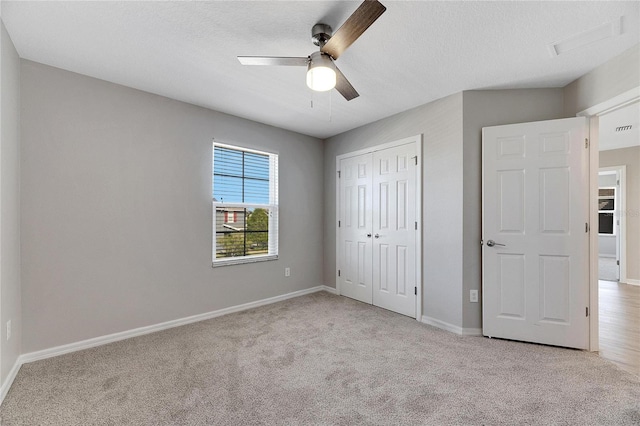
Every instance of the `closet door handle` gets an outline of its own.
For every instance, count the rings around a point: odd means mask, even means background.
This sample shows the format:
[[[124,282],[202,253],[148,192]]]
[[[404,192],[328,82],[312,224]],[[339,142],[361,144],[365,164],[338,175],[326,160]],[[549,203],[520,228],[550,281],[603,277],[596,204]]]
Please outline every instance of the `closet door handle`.
[[[369,233],[365,235],[369,238],[371,238],[372,234],[370,233]]]
[[[374,236],[376,239],[380,238],[380,235],[376,233]]]

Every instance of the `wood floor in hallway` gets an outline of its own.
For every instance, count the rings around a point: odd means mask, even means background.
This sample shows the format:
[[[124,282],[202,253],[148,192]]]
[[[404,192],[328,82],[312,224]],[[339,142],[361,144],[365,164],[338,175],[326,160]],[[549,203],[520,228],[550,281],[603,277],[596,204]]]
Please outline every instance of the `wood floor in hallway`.
[[[600,356],[614,362],[623,369],[636,375],[640,376],[640,286],[636,286],[601,280],[599,284],[599,330]]]

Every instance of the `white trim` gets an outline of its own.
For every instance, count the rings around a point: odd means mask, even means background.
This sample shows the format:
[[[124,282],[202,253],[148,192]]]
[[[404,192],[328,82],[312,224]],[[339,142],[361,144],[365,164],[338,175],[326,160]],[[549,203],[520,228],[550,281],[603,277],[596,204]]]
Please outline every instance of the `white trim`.
[[[322,285],[324,286],[321,286],[323,291],[329,292],[330,293],[334,295],[337,295],[337,289],[333,287],[326,285]]]
[[[462,331],[462,335],[465,336],[482,336],[482,328],[463,328]]]
[[[589,235],[589,309],[590,313],[589,322],[589,351],[595,352],[599,350],[599,305],[598,294],[599,290],[598,286],[599,262],[599,235],[596,228],[599,222],[598,204],[599,188],[599,136],[598,128],[599,122],[598,117],[589,117],[589,169],[588,173],[589,185],[589,211],[588,215],[591,231]]]
[[[375,152],[404,145],[415,144],[418,163],[416,181],[416,196],[417,194],[415,218],[418,223],[418,228],[416,238],[416,285],[417,289],[416,302],[416,314],[415,319],[421,322],[422,312],[423,289],[422,276],[422,244],[423,236],[422,205],[423,201],[422,186],[423,159],[422,154],[423,134],[413,136],[382,144],[339,155],[336,156],[336,189],[335,195],[336,203],[336,217],[335,221],[336,227],[336,251],[335,255],[336,261],[335,276],[336,294],[341,295],[340,282],[340,278],[338,274],[339,266],[339,258],[340,228],[338,224],[340,220],[340,180],[337,175],[340,171],[340,163],[342,159]]]
[[[454,325],[431,317],[425,316],[421,316],[420,322],[447,331],[460,335],[465,336],[482,336],[482,328],[465,328]]]
[[[16,377],[23,363],[21,360],[22,356],[19,356],[14,364],[7,377],[0,388],[0,406],[4,400]]]
[[[335,210],[335,222],[336,242],[335,251],[336,249],[335,257],[336,261],[335,268],[335,286],[337,295],[341,295],[341,290],[339,269],[340,267],[339,258],[340,248],[339,250],[340,232],[340,183],[340,166],[341,156],[336,156],[336,176],[335,183],[336,181],[335,194],[336,199]]]
[[[256,154],[269,156],[272,155],[279,155],[275,152],[266,151],[262,151],[245,147],[240,145],[236,145],[219,142],[214,138],[212,141],[214,146],[218,146],[222,148],[230,149],[235,150],[240,150]]]
[[[416,284],[417,288],[416,305],[416,320],[420,321],[422,316],[423,289],[422,278],[422,263],[423,259],[422,254],[423,230],[423,220],[422,216],[423,196],[422,188],[423,170],[423,155],[422,151],[423,139],[423,134],[416,135],[416,153],[418,160],[418,164],[416,180],[416,192],[418,195],[418,199],[416,203],[416,217],[415,219],[418,223],[418,229],[416,245]]]
[[[591,201],[589,207],[589,222],[594,226],[598,221],[598,174],[600,165],[599,138],[599,116],[623,107],[640,100],[640,85],[612,98],[579,112],[576,116],[581,117],[589,117],[589,180]],[[598,232],[590,232],[589,251],[590,274],[589,287],[589,303],[591,312],[589,318],[589,350],[593,352],[598,351],[600,346],[600,331],[598,322],[600,317],[598,302]]]
[[[605,114],[626,106],[640,99],[640,85],[610,99],[588,108],[578,113],[577,116],[584,116],[586,117],[603,115]]]
[[[365,154],[371,153],[399,146],[422,141],[422,134],[417,135],[390,142],[385,143],[365,148],[347,153],[341,154],[336,156],[337,162],[337,166],[339,167],[339,160],[360,155]],[[335,170],[340,170],[338,168]]]
[[[589,160],[590,168],[589,174],[590,184],[590,207],[589,220],[593,227],[598,223],[597,202],[598,191],[599,153],[599,116],[623,107],[640,100],[640,85],[617,96],[588,108],[578,113],[577,116],[585,116],[590,118],[589,139],[590,156]],[[598,277],[598,232],[590,232],[590,303],[590,338],[589,351],[599,351],[599,298]]]
[[[269,203],[251,203],[239,202],[226,203],[222,201],[218,201],[212,197],[212,238],[211,242],[212,252],[212,267],[242,264],[262,261],[277,260],[279,251],[279,232],[278,228],[279,222],[278,179],[279,171],[279,154],[249,149],[241,146],[236,146],[218,142],[214,139],[212,142],[212,190],[215,177],[215,164],[216,148],[221,148],[238,152],[247,153],[246,152],[268,157],[269,167]],[[239,256],[231,258],[217,258],[218,241],[217,238],[217,208],[240,208],[244,209],[259,208],[269,210],[268,242],[267,255],[256,256],[247,254],[245,249],[245,256]],[[245,172],[243,168],[242,179],[245,180]]]
[[[603,167],[598,169],[598,175],[602,172],[614,172],[619,182],[616,189],[616,193],[614,218],[619,220],[618,232],[615,236],[617,240],[616,249],[616,256],[619,261],[619,281],[624,283],[627,279],[627,262],[626,249],[627,245],[626,232],[626,219],[627,215],[626,204],[626,165],[618,165],[620,166]],[[606,257],[601,255],[599,257]]]
[[[627,278],[624,282],[626,284],[637,286],[640,286],[640,280],[635,279],[631,279]]]
[[[265,261],[278,260],[278,254],[268,254],[266,255],[256,255],[240,257],[225,258],[221,258],[221,260],[216,260],[212,262],[212,267],[214,268],[226,266],[252,263],[261,262]]]
[[[305,295],[322,291],[327,291],[331,292],[330,287],[320,285],[318,286],[293,292],[282,295],[247,303],[187,317],[116,333],[37,351],[24,354],[18,358],[20,364],[32,362],[57,356],[102,345],[164,330],[197,322],[270,304]]]

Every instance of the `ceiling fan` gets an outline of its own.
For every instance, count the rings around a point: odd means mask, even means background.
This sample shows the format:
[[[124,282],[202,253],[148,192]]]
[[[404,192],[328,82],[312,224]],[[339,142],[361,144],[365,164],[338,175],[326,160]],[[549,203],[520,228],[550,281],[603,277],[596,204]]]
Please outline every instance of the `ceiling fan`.
[[[358,8],[332,36],[332,28],[328,24],[318,23],[312,27],[312,40],[315,45],[320,47],[320,51],[313,53],[306,57],[276,57],[254,56],[238,56],[238,60],[244,65],[305,66],[308,68],[307,75],[307,84],[312,90],[325,91],[335,88],[348,101],[358,97],[358,93],[336,66],[334,61],[353,43],[386,11],[386,7],[376,0],[365,0]]]

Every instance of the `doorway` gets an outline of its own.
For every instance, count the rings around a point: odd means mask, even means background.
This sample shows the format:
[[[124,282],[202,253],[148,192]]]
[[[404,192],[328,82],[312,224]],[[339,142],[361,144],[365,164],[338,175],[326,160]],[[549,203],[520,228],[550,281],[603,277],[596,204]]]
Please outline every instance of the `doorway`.
[[[418,319],[421,314],[421,270],[420,265],[421,229],[421,172],[420,168],[421,150],[421,135],[342,155],[336,157],[337,173],[337,233],[336,262],[337,268],[336,287],[339,294]]]
[[[626,277],[626,273],[621,272],[626,270],[626,238],[623,245],[625,233],[625,216],[621,213],[625,211],[626,198],[626,190],[625,179],[626,165],[611,167],[600,167],[598,177],[598,280],[620,282],[623,275]]]
[[[598,115],[598,211],[598,250],[597,254],[599,355],[615,363],[624,370],[640,375],[640,342],[637,337],[640,327],[640,266],[634,259],[640,258],[640,243],[637,236],[640,231],[640,140],[640,102],[636,101]]]

